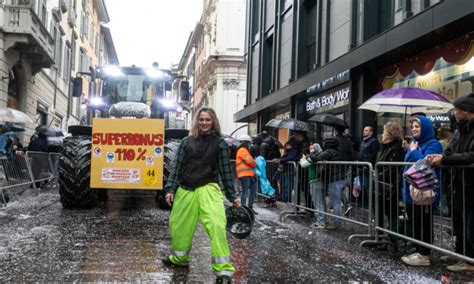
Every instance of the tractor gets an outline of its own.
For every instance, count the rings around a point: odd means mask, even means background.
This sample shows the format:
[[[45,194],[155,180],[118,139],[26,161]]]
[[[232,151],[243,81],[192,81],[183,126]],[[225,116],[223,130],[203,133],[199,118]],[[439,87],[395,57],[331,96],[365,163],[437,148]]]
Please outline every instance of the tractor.
[[[135,133],[134,128],[138,129],[146,122],[150,125],[165,125],[165,119],[168,112],[175,111],[177,106],[166,100],[166,93],[171,90],[172,83],[176,78],[170,71],[156,67],[144,68],[134,67],[106,66],[102,67],[91,67],[89,72],[79,72],[73,82],[72,97],[80,97],[83,93],[83,75],[89,76],[89,94],[85,103],[87,114],[80,125],[71,126],[67,129],[72,136],[65,138],[59,166],[59,188],[60,200],[64,208],[91,208],[96,206],[102,197],[106,196],[107,190],[112,188],[129,189],[148,189],[157,190],[158,205],[162,208],[166,208],[162,191],[171,168],[171,163],[181,139],[188,135],[187,129],[164,129],[164,133],[158,134],[152,130],[148,133]],[[97,133],[99,125],[107,132],[108,125],[129,125],[129,131],[121,134]],[[119,145],[144,145],[144,147],[108,149],[93,144],[99,141],[115,141]],[[190,96],[186,81],[181,81],[180,90],[180,97]],[[155,154],[146,153],[145,145],[150,146],[150,136],[155,138]],[[120,162],[127,160],[135,163],[132,170],[120,168]],[[153,184],[148,188],[140,188],[141,180],[147,178],[147,185]],[[149,179],[151,173],[153,178],[158,171],[163,180]],[[96,186],[94,178],[98,174],[99,178],[101,186]],[[145,168],[145,159],[148,166],[157,165]],[[93,159],[105,161],[99,163]]]

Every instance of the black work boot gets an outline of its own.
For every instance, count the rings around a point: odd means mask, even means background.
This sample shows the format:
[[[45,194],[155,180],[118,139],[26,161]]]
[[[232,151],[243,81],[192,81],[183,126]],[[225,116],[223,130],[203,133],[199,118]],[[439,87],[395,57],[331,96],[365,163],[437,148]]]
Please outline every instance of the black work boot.
[[[216,278],[216,284],[228,284],[232,283],[232,281],[231,277],[230,277],[226,275],[221,275]]]
[[[250,208],[252,211],[254,215],[258,215],[258,211],[257,213],[253,208],[254,207],[250,207]]]
[[[176,267],[181,267],[186,268],[190,265],[179,265],[172,262],[169,258],[170,257],[167,257],[162,259],[162,263],[167,266]]]

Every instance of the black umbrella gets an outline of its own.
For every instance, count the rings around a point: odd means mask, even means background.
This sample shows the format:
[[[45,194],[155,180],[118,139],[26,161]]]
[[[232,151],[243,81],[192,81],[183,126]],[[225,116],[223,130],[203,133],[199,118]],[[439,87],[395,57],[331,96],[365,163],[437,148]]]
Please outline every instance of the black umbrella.
[[[268,122],[265,126],[275,128],[285,128],[296,131],[304,131],[304,132],[308,131],[308,127],[306,122],[304,122],[291,118],[287,118],[289,119],[273,119]]]
[[[338,127],[349,128],[347,122],[340,118],[332,114],[318,114],[309,118],[308,121],[311,121],[325,125],[334,127]]]
[[[64,136],[63,132],[58,128],[50,126],[44,125],[43,125],[36,127],[35,130],[38,133],[48,136],[58,137],[59,136]]]
[[[9,128],[10,131],[17,132],[21,132],[25,131],[25,127],[24,129],[21,125],[10,123],[12,124],[8,124],[4,125],[5,127]]]

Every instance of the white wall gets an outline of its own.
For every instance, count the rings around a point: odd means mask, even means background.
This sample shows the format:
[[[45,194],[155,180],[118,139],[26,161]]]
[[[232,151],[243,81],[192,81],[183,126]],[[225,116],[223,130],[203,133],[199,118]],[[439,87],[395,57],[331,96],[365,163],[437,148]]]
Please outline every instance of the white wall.
[[[202,23],[209,33],[205,35],[206,41],[207,56],[218,55],[217,62],[206,65],[214,70],[208,79],[209,86],[213,85],[211,90],[207,89],[209,100],[209,106],[214,108],[220,120],[222,133],[229,134],[243,124],[233,122],[233,114],[242,109],[246,101],[246,74],[247,66],[244,60],[246,7],[246,0],[216,0],[215,9],[210,9],[210,14],[206,17]],[[245,128],[236,134],[236,136],[247,133],[247,129]],[[212,82],[216,82],[214,86]]]
[[[351,19],[350,12],[352,8],[352,1],[335,1],[331,1],[330,14],[330,44],[329,59],[330,61],[348,52],[351,36]]]
[[[216,14],[216,49],[218,54],[235,55],[243,55],[245,43],[245,36],[246,4],[246,0],[221,0],[217,1]]]

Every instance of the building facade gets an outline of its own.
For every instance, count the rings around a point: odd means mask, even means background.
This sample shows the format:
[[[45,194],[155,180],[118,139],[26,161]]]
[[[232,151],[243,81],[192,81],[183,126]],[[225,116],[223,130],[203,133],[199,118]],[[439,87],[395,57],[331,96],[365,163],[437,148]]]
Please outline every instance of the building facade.
[[[50,125],[65,129],[69,126],[79,123],[84,110],[81,108],[84,98],[73,98],[70,94],[71,81],[78,71],[87,71],[89,66],[97,65],[103,62],[119,62],[108,29],[100,25],[109,21],[107,11],[103,0],[5,0],[0,5],[1,20],[0,37],[0,72],[4,78],[0,84],[0,107],[10,107],[27,113],[34,122],[25,124],[26,131],[19,137],[27,144],[37,125]]]
[[[401,120],[401,116],[393,115],[378,116],[374,112],[358,110],[358,106],[379,91],[390,87],[417,86],[444,94],[458,85],[456,96],[462,96],[472,91],[471,79],[474,74],[472,42],[474,17],[474,6],[471,1],[463,0],[442,1],[436,0],[393,0],[381,1],[359,0],[265,0],[261,1],[247,1],[246,57],[248,62],[248,74],[246,107],[234,114],[235,122],[248,122],[255,131],[267,130],[284,140],[288,138],[288,133],[282,130],[267,129],[264,124],[273,118],[291,117],[306,121],[315,114],[332,113],[348,121],[354,136],[360,140],[363,125],[380,126],[389,119]],[[309,135],[316,141],[329,134],[333,129],[311,124]],[[452,100],[455,95],[446,95]]]
[[[246,64],[244,56],[246,4],[244,0],[203,0],[203,12],[199,23],[191,35],[181,61],[179,68],[190,82],[191,90],[190,106],[191,114],[193,114],[202,107],[206,106],[214,108],[219,118],[223,133],[230,134],[245,124],[233,122],[233,114],[244,107],[246,95]],[[235,131],[234,136],[246,133],[248,129],[243,129]]]

